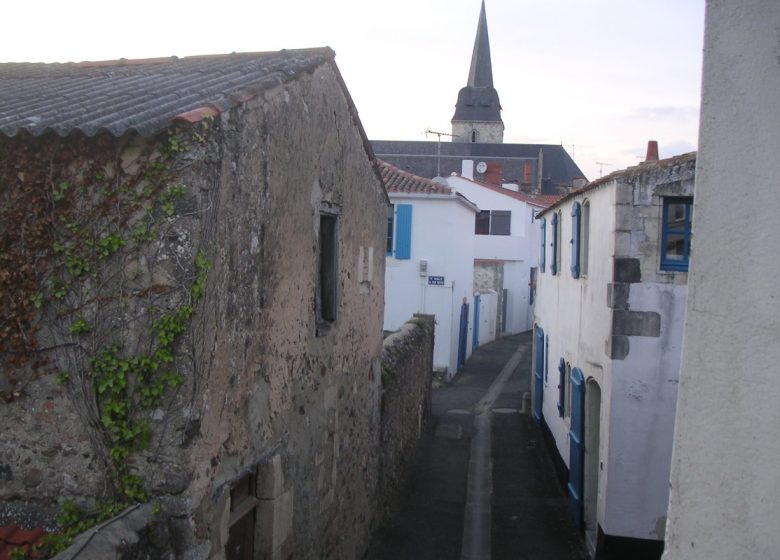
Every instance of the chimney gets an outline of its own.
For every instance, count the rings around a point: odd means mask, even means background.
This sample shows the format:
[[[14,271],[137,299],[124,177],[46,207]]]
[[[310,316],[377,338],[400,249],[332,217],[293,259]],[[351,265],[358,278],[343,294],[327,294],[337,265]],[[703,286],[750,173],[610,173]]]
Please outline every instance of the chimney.
[[[531,165],[529,161],[525,161],[523,165],[523,185],[531,185]]]
[[[646,153],[645,162],[653,162],[659,160],[658,146],[658,142],[655,140],[649,140],[647,146],[647,151]]]
[[[498,186],[502,186],[502,168],[500,164],[496,163],[487,163],[487,169],[484,176],[484,182],[491,184]]]
[[[473,180],[474,176],[474,160],[462,160],[462,168],[461,175],[465,178]]]

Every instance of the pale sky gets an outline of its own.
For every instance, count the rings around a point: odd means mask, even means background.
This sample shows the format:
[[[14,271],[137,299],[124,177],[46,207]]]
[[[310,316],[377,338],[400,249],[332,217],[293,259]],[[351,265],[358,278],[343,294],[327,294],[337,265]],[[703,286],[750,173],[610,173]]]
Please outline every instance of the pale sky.
[[[0,62],[55,62],[204,54],[328,46],[336,50],[336,59],[370,139],[425,140],[425,129],[449,132],[458,90],[466,84],[481,0],[394,0],[385,3],[353,0],[209,0],[134,0],[127,2],[80,0],[27,0],[3,5],[5,26],[0,36]],[[562,143],[590,179],[640,162],[648,139],[659,140],[661,158],[693,150],[697,144],[704,9],[702,0],[486,0],[494,79],[504,112],[505,142]]]

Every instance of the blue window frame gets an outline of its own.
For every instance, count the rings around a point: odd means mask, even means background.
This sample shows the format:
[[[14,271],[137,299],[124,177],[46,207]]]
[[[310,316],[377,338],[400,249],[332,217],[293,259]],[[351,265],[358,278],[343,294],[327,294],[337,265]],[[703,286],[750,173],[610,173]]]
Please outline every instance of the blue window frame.
[[[542,218],[540,222],[540,232],[541,242],[539,260],[539,269],[541,272],[545,272],[546,256],[546,218]]]
[[[394,255],[396,259],[403,260],[408,260],[411,256],[411,239],[412,217],[412,205],[408,204],[397,204],[395,207],[395,220],[396,224],[395,235],[395,248]]]
[[[581,206],[579,202],[575,202],[572,207],[571,215],[572,217],[572,235],[571,242],[572,246],[571,265],[570,267],[572,278],[579,278],[580,274],[580,256],[581,234]]]
[[[689,197],[664,197],[663,202],[661,252],[661,261],[660,266],[662,270],[679,271],[687,271],[689,267],[690,247],[692,232],[692,221],[693,199]]]
[[[556,275],[558,271],[558,253],[559,249],[558,238],[558,225],[559,221],[557,213],[554,213],[551,220],[552,237],[551,248],[552,246],[551,257],[551,262],[550,269],[552,275]]]

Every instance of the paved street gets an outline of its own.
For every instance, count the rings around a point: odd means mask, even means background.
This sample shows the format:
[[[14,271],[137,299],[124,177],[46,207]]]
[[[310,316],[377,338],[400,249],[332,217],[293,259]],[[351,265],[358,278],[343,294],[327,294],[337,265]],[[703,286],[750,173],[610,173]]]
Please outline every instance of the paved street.
[[[406,495],[402,496],[397,515],[375,535],[367,560],[486,560],[490,559],[581,560],[587,557],[582,541],[568,518],[565,498],[556,479],[551,461],[543,446],[541,434],[528,415],[531,356],[531,334],[526,333],[496,341],[477,350],[452,384],[435,390],[433,396],[433,417],[423,437]]]

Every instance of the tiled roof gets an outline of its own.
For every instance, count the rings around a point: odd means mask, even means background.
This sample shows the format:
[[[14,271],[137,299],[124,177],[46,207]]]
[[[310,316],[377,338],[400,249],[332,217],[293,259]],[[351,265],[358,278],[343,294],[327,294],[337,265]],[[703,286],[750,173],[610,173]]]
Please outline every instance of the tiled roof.
[[[452,189],[446,185],[440,184],[433,181],[404,171],[382,160],[377,160],[386,189],[390,193],[410,193],[433,194],[452,194]]]
[[[20,548],[28,553],[33,545],[38,544],[46,533],[40,528],[28,530],[23,530],[14,524],[0,527],[0,560],[10,560],[12,551]],[[32,558],[29,554],[24,558]]]
[[[193,122],[227,110],[256,96],[263,91],[294,79],[303,73],[310,72],[325,62],[334,60],[335,54],[329,47],[261,53],[235,53],[223,55],[97,62],[45,64],[39,63],[0,63],[0,134],[13,137],[23,130],[37,136],[51,129],[62,137],[79,130],[90,137],[104,130],[116,136],[134,130],[145,136],[151,136],[166,128],[177,118]]]
[[[537,194],[521,192],[517,192],[489,183],[473,179],[469,179],[458,174],[455,174],[463,179],[490,190],[538,207],[544,208],[555,203],[561,199],[562,195],[553,195]]]
[[[591,182],[580,188],[572,191],[562,197],[555,203],[547,207],[544,211],[540,212],[540,216],[549,210],[559,206],[569,200],[592,190],[600,186],[608,184],[616,181],[628,181],[650,171],[681,165],[687,164],[696,160],[697,152],[691,152],[655,161],[648,161],[620,170],[615,171],[609,174]]]

